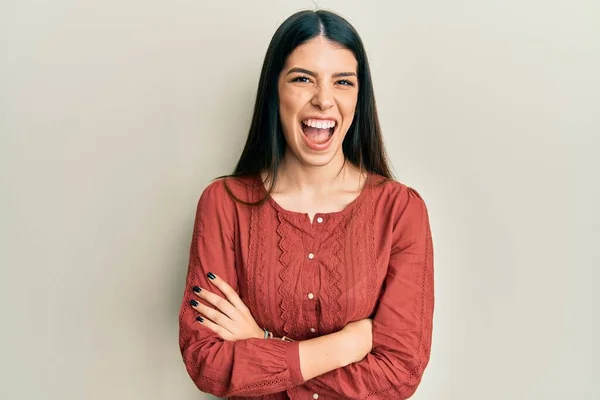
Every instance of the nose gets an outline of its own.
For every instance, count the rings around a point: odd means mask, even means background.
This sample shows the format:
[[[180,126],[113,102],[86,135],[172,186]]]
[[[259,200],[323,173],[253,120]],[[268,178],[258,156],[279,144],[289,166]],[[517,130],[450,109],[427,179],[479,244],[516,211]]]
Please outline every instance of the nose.
[[[331,89],[326,85],[321,85],[316,87],[315,92],[313,98],[311,102],[313,105],[318,107],[324,110],[331,108],[334,104],[333,94]]]

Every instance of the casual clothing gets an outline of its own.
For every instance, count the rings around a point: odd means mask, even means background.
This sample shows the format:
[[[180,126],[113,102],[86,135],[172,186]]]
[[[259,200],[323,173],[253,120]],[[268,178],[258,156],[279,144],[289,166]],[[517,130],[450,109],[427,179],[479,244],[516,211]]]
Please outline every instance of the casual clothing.
[[[259,178],[216,180],[206,188],[199,199],[192,238],[187,280],[180,315],[180,346],[185,364],[192,379],[202,391],[233,399],[281,400],[286,399],[407,399],[416,390],[430,356],[434,301],[433,282],[433,252],[428,216],[425,204],[415,189],[370,173],[364,188],[358,197],[341,212],[316,214],[311,224],[307,214],[285,210],[270,197],[259,206],[245,205],[234,200],[226,189],[243,201],[257,201],[267,194]],[[267,339],[253,339],[226,341],[195,320],[197,313],[188,303],[195,297],[191,287],[198,286],[221,293],[206,278],[209,271],[224,279],[237,291],[259,325],[279,336],[290,336],[295,342]],[[298,346],[300,341],[339,331],[347,324],[368,317],[373,317],[373,349],[363,360],[305,381],[300,370]]]

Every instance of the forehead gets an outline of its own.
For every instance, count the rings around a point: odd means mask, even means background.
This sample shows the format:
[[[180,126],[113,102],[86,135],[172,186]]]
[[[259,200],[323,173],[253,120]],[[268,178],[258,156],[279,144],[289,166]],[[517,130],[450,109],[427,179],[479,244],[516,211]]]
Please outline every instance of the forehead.
[[[336,43],[334,43],[323,37],[317,37],[297,47],[290,55],[287,59],[284,72],[294,67],[301,67],[316,72],[330,73],[339,72],[357,72],[357,61],[352,52]]]

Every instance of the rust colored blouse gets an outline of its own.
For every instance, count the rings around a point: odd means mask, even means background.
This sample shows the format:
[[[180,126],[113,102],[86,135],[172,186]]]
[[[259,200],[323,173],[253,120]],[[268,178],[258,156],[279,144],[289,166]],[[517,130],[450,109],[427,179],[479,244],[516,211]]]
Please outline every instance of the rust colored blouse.
[[[253,202],[265,196],[266,190],[257,178],[217,180],[211,183],[200,196],[193,232],[186,286],[180,313],[180,347],[188,373],[200,390],[220,397],[273,400],[294,399],[407,399],[415,392],[430,357],[434,301],[433,280],[433,251],[427,211],[424,202],[415,190],[403,184],[370,173],[361,194],[341,212],[316,214],[311,224],[308,215],[284,209],[270,197],[260,206],[248,206],[236,201],[227,193],[225,185],[240,199]],[[238,341],[226,341],[195,320],[197,313],[188,303],[194,296],[191,288],[196,285],[220,293],[206,278],[209,271],[224,279],[237,291],[259,325],[279,336],[290,336],[295,342],[267,339],[249,339]],[[300,371],[298,341],[340,331],[347,323],[373,317],[373,349],[363,360],[306,381]]]

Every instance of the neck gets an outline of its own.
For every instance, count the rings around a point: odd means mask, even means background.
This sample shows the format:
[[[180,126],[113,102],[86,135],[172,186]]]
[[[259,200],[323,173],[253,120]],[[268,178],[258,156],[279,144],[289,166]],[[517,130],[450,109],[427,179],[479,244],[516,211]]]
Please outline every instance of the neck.
[[[315,191],[329,190],[334,186],[338,186],[344,179],[351,165],[346,161],[341,150],[327,165],[319,166],[315,166],[303,164],[295,157],[287,151],[280,166],[277,183],[277,187],[286,190],[292,190],[297,189]]]

